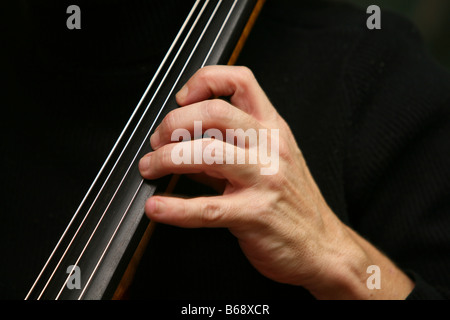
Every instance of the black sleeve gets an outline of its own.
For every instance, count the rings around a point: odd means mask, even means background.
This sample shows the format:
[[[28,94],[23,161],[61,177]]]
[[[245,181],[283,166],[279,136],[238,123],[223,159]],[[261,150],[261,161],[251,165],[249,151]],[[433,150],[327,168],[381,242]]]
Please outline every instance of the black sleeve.
[[[383,14],[383,29],[379,32],[365,31],[355,45],[345,66],[344,79],[351,109],[349,115],[348,136],[344,166],[345,184],[350,224],[408,273],[417,285],[409,298],[449,298],[450,278],[447,271],[450,264],[450,167],[450,75],[436,64],[426,51],[415,28],[409,23],[389,14]]]
[[[407,275],[414,281],[415,285],[414,289],[412,291],[408,296],[406,300],[437,300],[448,299],[448,294],[441,293],[439,289],[434,287],[426,281],[419,275],[412,272],[407,272]]]

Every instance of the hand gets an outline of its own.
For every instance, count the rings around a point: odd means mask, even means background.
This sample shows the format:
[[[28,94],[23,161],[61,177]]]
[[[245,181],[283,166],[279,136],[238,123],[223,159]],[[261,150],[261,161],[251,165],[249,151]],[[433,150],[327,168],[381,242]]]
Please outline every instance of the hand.
[[[184,199],[173,197],[153,196],[146,202],[146,213],[150,219],[158,222],[190,228],[205,227],[226,227],[236,236],[245,255],[257,270],[267,277],[279,282],[303,286],[318,298],[370,298],[375,294],[366,287],[367,266],[375,264],[388,271],[395,281],[391,282],[396,291],[387,284],[382,296],[376,292],[382,298],[404,298],[412,289],[411,281],[385,257],[340,221],[327,205],[309,170],[300,150],[290,129],[274,108],[249,69],[243,67],[211,66],[200,69],[177,94],[177,101],[181,108],[170,112],[155,131],[150,140],[153,151],[142,158],[139,164],[141,175],[147,179],[154,179],[171,173],[180,174],[193,174],[220,190],[219,196]],[[215,140],[205,136],[201,140],[173,141],[173,134],[178,128],[193,137],[196,131],[195,121],[201,121],[203,130],[212,129]],[[249,129],[258,133],[257,143],[249,141],[237,146],[234,139],[228,142],[216,138],[221,134],[224,138],[228,130],[242,129],[237,140]],[[257,150],[261,141],[266,141],[273,162],[268,175],[264,170],[268,167]],[[239,152],[243,152],[243,163],[237,164],[226,161]],[[206,153],[216,161],[194,161],[197,156],[203,157]],[[183,149],[186,162],[174,161],[174,155],[179,155]],[[230,103],[211,97],[230,96]],[[256,164],[249,161],[256,158]]]

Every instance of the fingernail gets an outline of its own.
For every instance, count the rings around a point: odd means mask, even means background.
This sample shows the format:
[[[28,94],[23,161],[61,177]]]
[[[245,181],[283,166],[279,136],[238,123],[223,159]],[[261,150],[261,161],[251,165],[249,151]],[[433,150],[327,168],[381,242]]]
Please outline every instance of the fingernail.
[[[183,102],[186,97],[187,97],[188,93],[188,88],[185,84],[176,95],[176,97],[177,101]]]
[[[161,213],[163,212],[165,208],[165,204],[161,201],[155,200],[157,199],[150,198],[148,201],[147,207],[148,213],[152,214],[156,214]]]
[[[139,170],[140,172],[144,172],[148,171],[150,167],[151,155],[152,154],[148,154],[140,159],[139,164]]]
[[[150,143],[153,149],[155,150],[159,147],[160,141],[160,136],[159,131],[155,131],[150,138]]]

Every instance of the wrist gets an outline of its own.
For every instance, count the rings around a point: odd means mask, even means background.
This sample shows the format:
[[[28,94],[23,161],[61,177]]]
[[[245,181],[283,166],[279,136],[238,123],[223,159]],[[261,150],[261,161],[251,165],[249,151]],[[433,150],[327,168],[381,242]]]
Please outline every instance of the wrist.
[[[340,240],[334,239],[335,244],[332,249],[328,251],[328,256],[323,264],[318,276],[319,280],[307,288],[317,299],[324,299],[328,300],[337,299],[341,300],[398,299],[405,299],[412,290],[414,286],[413,282],[389,259],[350,228],[343,226],[341,234]],[[369,268],[371,266],[376,266],[378,274],[380,287],[373,287],[368,284],[368,280],[373,275]]]
[[[343,300],[370,299],[370,292],[366,286],[367,273],[366,272],[367,267],[371,264],[370,259],[363,248],[358,245],[344,227],[340,241],[333,240],[333,247],[327,250],[327,253],[323,260],[317,279],[308,289],[317,299],[332,300],[336,299]]]

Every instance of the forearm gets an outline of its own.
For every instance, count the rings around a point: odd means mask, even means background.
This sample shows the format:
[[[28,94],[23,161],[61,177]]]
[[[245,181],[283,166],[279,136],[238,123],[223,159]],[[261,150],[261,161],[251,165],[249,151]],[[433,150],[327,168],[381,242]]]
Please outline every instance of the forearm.
[[[347,234],[346,247],[342,247],[340,254],[334,259],[335,263],[331,264],[325,269],[322,282],[310,289],[311,293],[318,299],[330,299],[377,300],[403,300],[410,294],[414,287],[413,281],[403,272],[385,255],[350,228],[345,226],[342,232]],[[372,274],[367,272],[368,266],[375,266],[379,267],[380,288],[370,288],[367,281]]]

